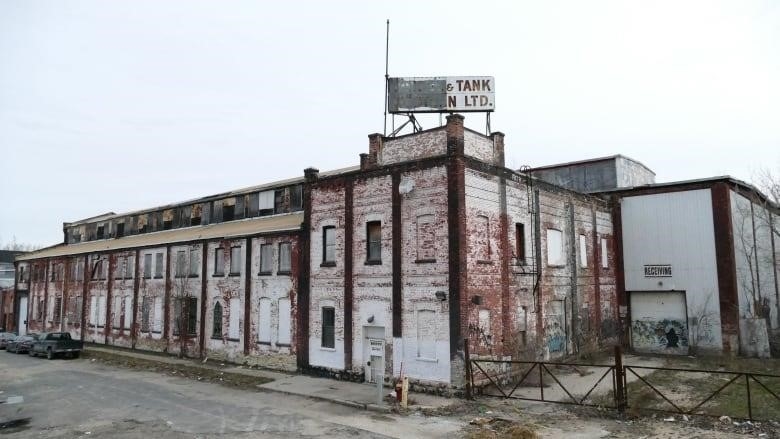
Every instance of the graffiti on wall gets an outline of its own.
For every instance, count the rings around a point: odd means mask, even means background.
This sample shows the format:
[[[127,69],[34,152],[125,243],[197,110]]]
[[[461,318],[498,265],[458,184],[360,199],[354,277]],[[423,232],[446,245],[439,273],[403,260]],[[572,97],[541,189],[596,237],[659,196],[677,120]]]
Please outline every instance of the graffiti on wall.
[[[567,341],[565,326],[565,312],[564,301],[560,300],[553,300],[547,303],[547,312],[545,328],[545,340],[547,348],[549,354],[560,354],[565,353]]]
[[[632,324],[632,340],[634,348],[641,350],[648,350],[656,352],[673,351],[685,351],[689,347],[687,326],[685,322],[676,320],[664,319],[659,321],[649,320],[635,320]]]

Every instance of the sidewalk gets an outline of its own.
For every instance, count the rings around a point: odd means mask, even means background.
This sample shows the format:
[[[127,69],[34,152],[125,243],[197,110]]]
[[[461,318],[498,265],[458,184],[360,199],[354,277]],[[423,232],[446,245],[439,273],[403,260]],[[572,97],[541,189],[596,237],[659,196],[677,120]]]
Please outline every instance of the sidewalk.
[[[386,401],[379,404],[377,387],[373,384],[357,383],[258,369],[253,369],[233,365],[229,363],[221,363],[218,367],[213,361],[206,363],[191,359],[182,359],[171,356],[156,354],[151,354],[107,347],[86,345],[85,352],[97,352],[110,355],[133,358],[154,362],[213,370],[217,370],[227,373],[271,379],[272,381],[257,386],[259,389],[315,399],[361,409],[383,412],[390,412],[393,406]],[[408,398],[415,403],[409,409],[436,408],[442,407],[452,404],[453,400],[428,394],[410,393]],[[387,395],[392,389],[385,387],[383,394]]]

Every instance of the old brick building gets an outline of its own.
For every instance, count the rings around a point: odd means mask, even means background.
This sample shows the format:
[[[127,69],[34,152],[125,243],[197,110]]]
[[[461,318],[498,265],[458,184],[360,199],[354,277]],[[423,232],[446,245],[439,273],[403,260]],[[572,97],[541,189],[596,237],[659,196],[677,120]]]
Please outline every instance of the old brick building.
[[[619,312],[613,210],[607,198],[565,188],[505,167],[503,134],[483,135],[464,127],[462,115],[450,115],[445,126],[399,137],[369,136],[368,153],[361,154],[359,166],[325,173],[309,167],[302,177],[136,212],[103,215],[63,225],[64,243],[17,258],[17,293],[30,300],[26,321],[30,331],[62,329],[89,342],[228,360],[360,380],[404,374],[420,384],[456,387],[462,385],[464,340],[468,340],[472,355],[502,358],[553,358],[590,349],[620,339],[624,325]]]

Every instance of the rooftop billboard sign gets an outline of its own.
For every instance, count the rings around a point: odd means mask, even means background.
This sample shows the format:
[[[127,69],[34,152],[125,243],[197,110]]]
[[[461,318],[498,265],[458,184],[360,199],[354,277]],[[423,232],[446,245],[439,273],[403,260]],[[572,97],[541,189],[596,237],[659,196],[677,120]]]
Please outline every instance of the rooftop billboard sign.
[[[388,78],[388,112],[393,113],[430,113],[453,112],[492,112],[495,108],[495,82],[493,77],[483,76],[465,76],[461,77]]]

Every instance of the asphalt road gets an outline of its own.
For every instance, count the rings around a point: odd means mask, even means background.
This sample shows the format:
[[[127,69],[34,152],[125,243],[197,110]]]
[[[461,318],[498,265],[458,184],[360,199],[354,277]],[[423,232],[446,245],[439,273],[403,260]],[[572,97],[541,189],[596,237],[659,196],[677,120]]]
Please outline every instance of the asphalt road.
[[[51,361],[0,351],[0,401],[23,399],[19,404],[0,404],[0,436],[26,438],[196,438],[229,437],[247,438],[310,437],[317,438],[454,437],[461,427],[460,422],[446,418],[428,418],[418,415],[382,415],[320,401],[251,389],[236,389],[158,373],[109,367],[86,359],[72,360],[59,359]]]

